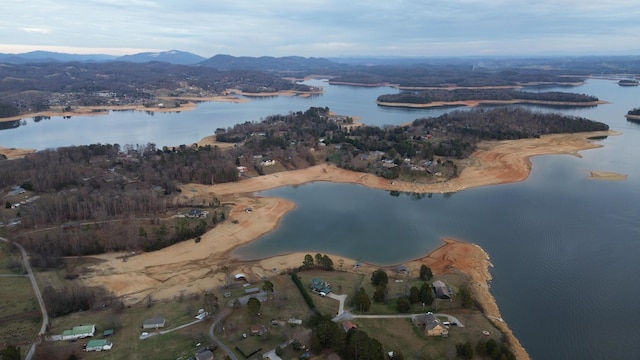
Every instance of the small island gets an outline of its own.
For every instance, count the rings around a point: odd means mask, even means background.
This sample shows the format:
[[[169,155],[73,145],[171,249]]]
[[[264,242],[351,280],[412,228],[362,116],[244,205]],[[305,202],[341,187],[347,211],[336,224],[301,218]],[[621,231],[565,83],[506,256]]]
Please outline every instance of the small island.
[[[638,80],[632,79],[623,79],[618,81],[618,85],[623,86],[638,86],[640,83]]]
[[[625,116],[628,121],[636,123],[640,123],[640,107],[639,107],[628,111],[628,112]]]
[[[522,104],[533,104],[551,106],[596,106],[603,103],[597,97],[581,94],[561,92],[527,92],[510,89],[456,89],[448,90],[432,89],[417,91],[404,91],[398,94],[380,95],[376,101],[379,106],[418,108],[458,106],[476,106],[484,104],[495,105]]]

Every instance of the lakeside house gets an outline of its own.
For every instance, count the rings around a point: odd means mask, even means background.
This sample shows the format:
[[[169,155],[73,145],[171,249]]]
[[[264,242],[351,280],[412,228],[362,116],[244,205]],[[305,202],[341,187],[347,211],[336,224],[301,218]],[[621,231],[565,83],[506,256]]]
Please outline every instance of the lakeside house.
[[[439,280],[433,282],[433,286],[436,297],[440,299],[444,299],[449,300],[452,298],[450,290],[447,285],[443,282]]]
[[[94,337],[96,329],[95,325],[82,325],[80,326],[76,326],[69,330],[64,330],[62,334],[62,340],[73,340],[80,339],[88,337]]]
[[[199,209],[191,209],[186,215],[186,217],[191,218],[206,218],[208,214],[208,211]]]
[[[313,278],[312,281],[311,285],[311,289],[315,292],[324,293],[324,294],[328,294],[332,291],[329,283],[321,279],[317,278]]]
[[[144,320],[142,326],[143,329],[153,329],[164,328],[166,325],[166,319],[160,316],[156,316],[152,318]]]
[[[85,350],[86,352],[97,351],[104,351],[111,350],[114,344],[110,342],[105,339],[100,339],[98,340],[90,340],[86,345]]]
[[[429,312],[428,313],[416,315],[414,318],[414,323],[418,326],[422,328],[424,332],[428,336],[441,336],[445,337],[448,336],[448,328],[443,324],[440,321],[433,313]]]

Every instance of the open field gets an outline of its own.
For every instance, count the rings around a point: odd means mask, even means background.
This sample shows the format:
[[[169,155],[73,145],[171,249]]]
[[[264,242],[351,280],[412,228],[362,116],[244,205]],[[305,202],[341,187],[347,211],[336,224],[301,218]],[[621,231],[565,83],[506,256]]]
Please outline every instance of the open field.
[[[0,276],[0,348],[6,344],[23,345],[31,342],[38,332],[41,324],[41,314],[37,304],[29,278],[25,277],[4,276]]]

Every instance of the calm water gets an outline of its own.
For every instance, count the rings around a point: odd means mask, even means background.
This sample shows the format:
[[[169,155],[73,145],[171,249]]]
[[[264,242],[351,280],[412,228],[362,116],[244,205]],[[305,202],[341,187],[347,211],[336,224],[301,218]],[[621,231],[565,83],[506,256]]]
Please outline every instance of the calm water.
[[[260,194],[267,196],[281,196],[294,200],[299,206],[287,216],[277,230],[238,250],[239,254],[249,257],[262,257],[290,251],[328,252],[381,264],[395,264],[424,255],[438,245],[440,237],[449,236],[477,243],[489,253],[494,264],[492,289],[505,319],[534,359],[636,359],[640,350],[640,290],[634,277],[640,272],[640,183],[640,170],[636,156],[640,151],[640,126],[626,121],[624,115],[630,109],[640,106],[640,88],[620,87],[613,82],[598,80],[568,91],[593,94],[612,103],[595,108],[562,110],[562,112],[605,122],[624,134],[599,141],[603,148],[581,152],[582,158],[565,155],[533,158],[533,173],[526,182],[467,190],[460,193],[419,197],[405,194],[395,197],[386,192],[353,185],[321,183],[275,189]],[[379,108],[372,101],[380,94],[396,91],[388,88],[361,88],[326,86],[326,94],[315,98],[274,98],[243,104],[208,103],[200,105],[196,111],[173,114],[116,113],[108,116],[66,119],[56,118],[36,123],[28,119],[26,126],[0,131],[0,145],[41,148],[96,142],[140,143],[153,142],[159,145],[189,144],[211,133],[218,127],[227,127],[239,122],[255,121],[270,114],[304,110],[310,106],[328,106],[338,113],[360,116],[365,123],[380,125],[406,123],[417,117],[439,115],[446,110],[406,110]],[[628,180],[621,182],[588,180],[589,169],[628,174]]]

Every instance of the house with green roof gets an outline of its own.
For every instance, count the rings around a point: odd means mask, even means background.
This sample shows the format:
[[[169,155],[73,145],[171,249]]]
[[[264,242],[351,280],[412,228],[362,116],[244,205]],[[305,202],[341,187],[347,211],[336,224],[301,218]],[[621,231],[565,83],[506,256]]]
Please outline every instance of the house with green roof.
[[[69,330],[64,330],[62,334],[62,340],[74,340],[89,337],[94,337],[96,329],[95,325],[82,325],[80,326],[76,326]]]
[[[86,345],[85,351],[89,352],[92,351],[104,351],[111,350],[111,349],[113,345],[112,343],[105,339],[101,339],[97,340],[90,340]]]
[[[328,294],[332,291],[329,283],[321,279],[317,278],[313,278],[311,284],[311,289],[316,292],[321,292],[327,294]]]

